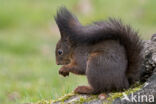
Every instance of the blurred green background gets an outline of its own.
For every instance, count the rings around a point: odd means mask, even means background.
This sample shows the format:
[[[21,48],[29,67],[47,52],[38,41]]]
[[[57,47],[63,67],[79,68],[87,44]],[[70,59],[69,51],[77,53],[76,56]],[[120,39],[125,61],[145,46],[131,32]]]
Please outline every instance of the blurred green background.
[[[113,17],[120,18],[125,22],[123,23],[131,24],[133,28],[137,30],[140,34],[143,39],[149,39],[151,35],[155,32],[156,24],[156,14],[155,10],[156,0],[0,0],[0,104],[16,104],[28,102],[34,102],[38,101],[42,99],[55,99],[63,94],[71,92],[77,85],[87,84],[86,78],[83,76],[78,76],[70,74],[69,77],[64,78],[58,74],[58,70],[60,66],[55,65],[55,56],[54,52],[56,43],[59,38],[59,32],[57,27],[54,21],[54,16],[58,8],[63,5],[76,14],[80,20],[84,24],[90,23],[93,21],[106,19],[109,17]]]

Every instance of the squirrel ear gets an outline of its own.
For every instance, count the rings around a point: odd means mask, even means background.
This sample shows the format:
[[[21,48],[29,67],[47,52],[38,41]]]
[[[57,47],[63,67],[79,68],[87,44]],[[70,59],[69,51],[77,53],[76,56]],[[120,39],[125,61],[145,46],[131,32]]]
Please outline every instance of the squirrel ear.
[[[68,11],[65,7],[61,7],[58,11],[56,16],[55,17],[56,24],[57,24],[62,38],[67,37],[65,36],[73,34],[74,31],[72,30],[76,29],[77,26],[80,26],[80,24],[77,18]]]

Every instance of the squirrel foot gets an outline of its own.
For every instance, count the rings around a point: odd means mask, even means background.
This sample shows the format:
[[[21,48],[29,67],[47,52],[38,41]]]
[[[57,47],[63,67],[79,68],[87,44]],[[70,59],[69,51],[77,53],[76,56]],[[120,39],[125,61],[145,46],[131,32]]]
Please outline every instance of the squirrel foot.
[[[93,88],[92,88],[89,86],[78,86],[74,91],[74,93],[83,94],[92,94],[93,92]]]

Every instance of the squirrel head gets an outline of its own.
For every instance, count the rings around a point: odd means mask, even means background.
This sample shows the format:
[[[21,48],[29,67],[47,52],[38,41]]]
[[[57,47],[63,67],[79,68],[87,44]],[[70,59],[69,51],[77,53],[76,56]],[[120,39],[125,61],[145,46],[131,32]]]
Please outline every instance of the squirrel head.
[[[74,49],[74,45],[75,47],[73,40],[72,42],[71,35],[72,37],[76,35],[75,32],[76,34],[75,29],[76,31],[78,26],[79,28],[80,24],[76,17],[71,14],[65,7],[61,7],[57,13],[56,17],[55,15],[55,20],[60,32],[61,38],[58,42],[56,46],[55,54],[56,56],[56,63],[59,65],[65,65],[70,63],[71,54],[73,49]]]
[[[70,63],[71,56],[72,52],[72,49],[70,41],[67,39],[65,39],[61,38],[58,42],[56,46],[55,52],[56,60],[56,64],[59,65],[66,65]]]

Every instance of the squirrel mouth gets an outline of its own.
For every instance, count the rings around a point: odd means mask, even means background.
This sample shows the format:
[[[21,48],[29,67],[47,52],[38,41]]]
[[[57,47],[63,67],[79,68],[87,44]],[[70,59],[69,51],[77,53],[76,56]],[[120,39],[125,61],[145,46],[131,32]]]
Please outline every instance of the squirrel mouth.
[[[57,62],[56,60],[56,64],[59,65],[68,65],[70,62],[70,60],[65,60],[62,62]]]

